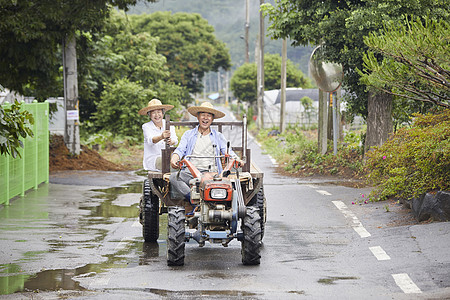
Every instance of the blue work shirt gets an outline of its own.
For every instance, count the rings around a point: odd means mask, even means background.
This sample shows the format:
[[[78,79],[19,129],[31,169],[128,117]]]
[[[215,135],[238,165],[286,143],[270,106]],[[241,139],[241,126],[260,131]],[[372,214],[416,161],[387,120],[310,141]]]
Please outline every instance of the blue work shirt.
[[[198,125],[193,129],[189,130],[184,133],[177,148],[174,151],[174,153],[178,154],[180,158],[187,155],[191,155],[194,149],[197,138],[199,133],[198,130]],[[210,132],[209,136],[213,145],[216,145],[215,150],[215,157],[226,153],[227,149],[227,142],[223,134],[211,128],[210,127],[211,132]],[[221,161],[220,163],[220,158],[216,158],[216,164],[218,167],[218,172],[220,173],[223,171]],[[238,157],[230,148],[229,152],[231,157],[236,158]]]

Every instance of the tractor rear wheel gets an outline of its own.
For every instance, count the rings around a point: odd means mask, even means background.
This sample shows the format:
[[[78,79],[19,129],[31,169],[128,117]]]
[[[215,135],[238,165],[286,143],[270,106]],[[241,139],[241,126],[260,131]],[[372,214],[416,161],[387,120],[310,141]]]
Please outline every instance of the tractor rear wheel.
[[[145,242],[156,242],[159,236],[159,199],[156,195],[152,193],[149,182],[148,180],[145,180],[143,186],[143,194],[141,199],[140,208],[140,221],[143,227],[143,236]]]
[[[261,223],[258,208],[249,205],[246,209],[246,214],[243,220],[242,228],[243,230],[243,239],[241,242],[241,247],[242,261],[244,265],[259,265],[261,256],[260,257],[261,237]]]
[[[168,220],[167,243],[167,264],[170,266],[180,266],[184,265],[185,251],[185,207],[171,206],[168,210]]]
[[[248,205],[250,205],[258,208],[261,221],[261,240],[263,239],[265,231],[265,225],[267,216],[266,215],[267,210],[266,205],[266,198],[264,194],[264,190],[262,185],[260,189],[258,192],[250,201]]]

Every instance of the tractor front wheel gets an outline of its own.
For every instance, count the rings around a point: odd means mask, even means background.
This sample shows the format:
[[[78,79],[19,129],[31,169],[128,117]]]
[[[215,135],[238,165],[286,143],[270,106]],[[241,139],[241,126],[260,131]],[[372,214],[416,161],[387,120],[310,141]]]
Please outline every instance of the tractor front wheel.
[[[141,199],[140,208],[140,222],[143,227],[143,236],[145,242],[156,242],[159,236],[159,199],[156,195],[152,193],[149,182],[149,181],[145,179],[143,187],[143,194]]]
[[[184,265],[185,251],[185,207],[171,206],[168,210],[168,221],[167,244],[167,264],[170,266],[180,266]]]
[[[244,265],[259,265],[261,256],[260,257],[261,237],[261,221],[258,208],[249,205],[246,209],[246,214],[243,220],[242,228],[243,230],[243,239],[241,242],[241,247],[242,261]]]
[[[264,190],[262,185],[261,187],[257,194],[253,197],[248,205],[250,206],[250,205],[255,207],[259,209],[260,220],[261,224],[261,240],[263,239],[265,231],[265,225],[267,216],[266,214],[267,210],[266,203],[266,198],[264,194]]]

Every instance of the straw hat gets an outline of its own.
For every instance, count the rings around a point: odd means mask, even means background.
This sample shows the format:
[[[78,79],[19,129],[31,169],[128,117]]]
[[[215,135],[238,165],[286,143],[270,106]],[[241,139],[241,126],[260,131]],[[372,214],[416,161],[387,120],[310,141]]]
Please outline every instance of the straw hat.
[[[213,114],[215,119],[221,118],[225,116],[226,115],[222,112],[213,108],[212,104],[209,102],[204,102],[199,106],[193,106],[188,108],[188,112],[192,115],[196,117],[197,117],[198,113],[200,112],[204,112]]]
[[[163,105],[161,101],[157,99],[151,99],[153,100],[149,101],[147,107],[145,107],[139,110],[139,114],[141,115],[145,115],[150,111],[156,110],[159,109],[163,109],[166,111],[170,110],[171,109],[175,107],[172,105]]]

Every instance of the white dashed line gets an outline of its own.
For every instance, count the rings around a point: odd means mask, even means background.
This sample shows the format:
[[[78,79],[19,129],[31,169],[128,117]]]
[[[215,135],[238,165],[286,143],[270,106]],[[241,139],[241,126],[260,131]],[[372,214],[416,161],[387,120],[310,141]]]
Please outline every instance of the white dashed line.
[[[277,162],[272,156],[268,155],[271,161],[274,166],[278,166],[278,163]]]
[[[306,187],[309,187],[313,189],[317,189],[318,187],[318,186],[311,184],[305,184]]]
[[[121,240],[115,248],[114,251],[120,251],[124,249],[125,249],[129,242],[133,241],[134,239],[131,237],[125,237],[121,239]]]
[[[418,293],[422,293],[422,292],[406,273],[403,273],[399,274],[391,274],[394,279],[397,285],[401,288],[403,292],[407,294]]]
[[[361,238],[363,238],[371,236],[371,234],[364,228],[362,224],[357,218],[352,211],[350,211],[346,205],[341,201],[332,201],[335,206],[343,213],[345,217],[352,220],[352,225],[351,225],[355,231],[359,234]]]
[[[327,195],[328,196],[332,195],[332,194],[326,191],[322,190],[317,190],[315,191],[322,195]]]
[[[108,285],[111,278],[111,276],[105,276],[107,277],[102,277],[93,279],[91,283],[89,285],[89,289],[94,289],[96,287],[102,286],[106,286]]]
[[[391,259],[389,255],[382,249],[383,248],[379,246],[375,246],[373,247],[369,247],[369,248],[375,257],[379,260],[389,260]]]

